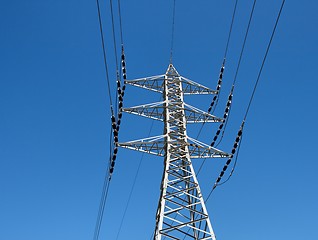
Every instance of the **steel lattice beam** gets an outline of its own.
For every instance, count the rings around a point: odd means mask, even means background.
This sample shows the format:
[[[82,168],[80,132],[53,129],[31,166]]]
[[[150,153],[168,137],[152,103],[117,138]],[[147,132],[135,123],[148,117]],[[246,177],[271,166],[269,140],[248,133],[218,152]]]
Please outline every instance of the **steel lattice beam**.
[[[154,240],[160,240],[164,237],[168,239],[176,239],[216,240],[215,236],[194,169],[193,168],[191,159],[200,158],[221,158],[228,157],[231,155],[187,136],[187,123],[212,122],[221,122],[224,120],[189,105],[184,102],[183,96],[186,94],[214,94],[216,92],[202,85],[180,76],[172,64],[170,64],[165,74],[151,77],[127,81],[125,83],[158,92],[163,93],[163,101],[155,103],[141,105],[124,109],[124,111],[133,114],[159,120],[164,122],[164,131],[163,135],[121,143],[117,144],[122,147],[164,157],[164,168],[160,192],[160,197],[156,217],[156,224]]]

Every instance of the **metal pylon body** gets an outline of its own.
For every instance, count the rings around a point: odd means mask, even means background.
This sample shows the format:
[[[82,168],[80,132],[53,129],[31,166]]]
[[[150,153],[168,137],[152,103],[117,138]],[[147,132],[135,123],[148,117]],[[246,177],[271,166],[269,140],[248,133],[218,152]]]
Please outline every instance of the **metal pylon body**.
[[[152,77],[126,81],[126,83],[154,91],[163,93],[163,101],[158,103],[148,104],[138,106],[124,109],[124,111],[130,113],[159,120],[164,122],[164,130],[163,135],[123,143],[119,143],[119,146],[164,157],[164,168],[160,190],[160,195],[156,218],[156,224],[154,236],[154,240],[169,239],[209,239],[216,240],[215,236],[195,172],[192,165],[191,158],[209,158],[228,157],[229,154],[191,138],[187,134],[187,123],[212,122],[220,122],[224,120],[184,103],[184,95],[189,94],[216,94],[213,90],[180,76],[172,64],[170,64],[165,74]]]

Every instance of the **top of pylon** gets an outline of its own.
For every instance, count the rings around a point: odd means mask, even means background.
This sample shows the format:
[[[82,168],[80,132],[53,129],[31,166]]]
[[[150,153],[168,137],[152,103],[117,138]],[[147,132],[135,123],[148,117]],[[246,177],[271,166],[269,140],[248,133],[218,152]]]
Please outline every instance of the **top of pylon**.
[[[172,63],[170,63],[167,70],[165,75],[180,76],[176,69],[175,68]]]

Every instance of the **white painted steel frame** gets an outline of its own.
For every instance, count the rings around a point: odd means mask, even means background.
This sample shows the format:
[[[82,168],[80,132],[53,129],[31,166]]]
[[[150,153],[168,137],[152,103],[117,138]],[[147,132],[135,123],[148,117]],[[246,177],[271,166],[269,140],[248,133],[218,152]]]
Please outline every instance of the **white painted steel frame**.
[[[216,92],[206,87],[180,76],[172,64],[170,64],[166,74],[152,77],[128,81],[125,83],[151,90],[163,93],[164,101],[155,103],[142,105],[125,109],[126,112],[164,121],[164,134],[159,136],[122,143],[119,143],[119,146],[164,157],[164,168],[160,190],[160,195],[156,217],[156,226],[154,236],[154,240],[171,239],[179,239],[216,240],[195,172],[192,165],[191,158],[228,157],[229,154],[193,139],[187,136],[186,124],[192,122],[221,122],[221,119],[207,113],[184,103],[183,94],[212,94]]]

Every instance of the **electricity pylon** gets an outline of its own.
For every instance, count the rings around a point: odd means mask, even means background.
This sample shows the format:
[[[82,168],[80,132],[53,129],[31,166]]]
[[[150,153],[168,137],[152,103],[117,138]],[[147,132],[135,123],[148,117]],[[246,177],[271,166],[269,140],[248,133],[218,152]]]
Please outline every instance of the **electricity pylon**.
[[[164,122],[164,128],[163,135],[117,144],[122,147],[164,157],[164,168],[160,190],[160,195],[156,218],[156,226],[154,236],[154,240],[169,239],[209,239],[216,240],[215,236],[195,172],[192,165],[191,159],[200,158],[216,158],[229,157],[230,155],[222,151],[187,136],[187,123],[221,122],[224,120],[184,103],[184,95],[199,94],[214,94],[217,92],[190,80],[180,76],[172,64],[170,64],[165,74],[156,76],[126,81],[125,83],[131,85],[158,92],[163,94],[163,101],[122,109],[126,112],[162,121]]]

